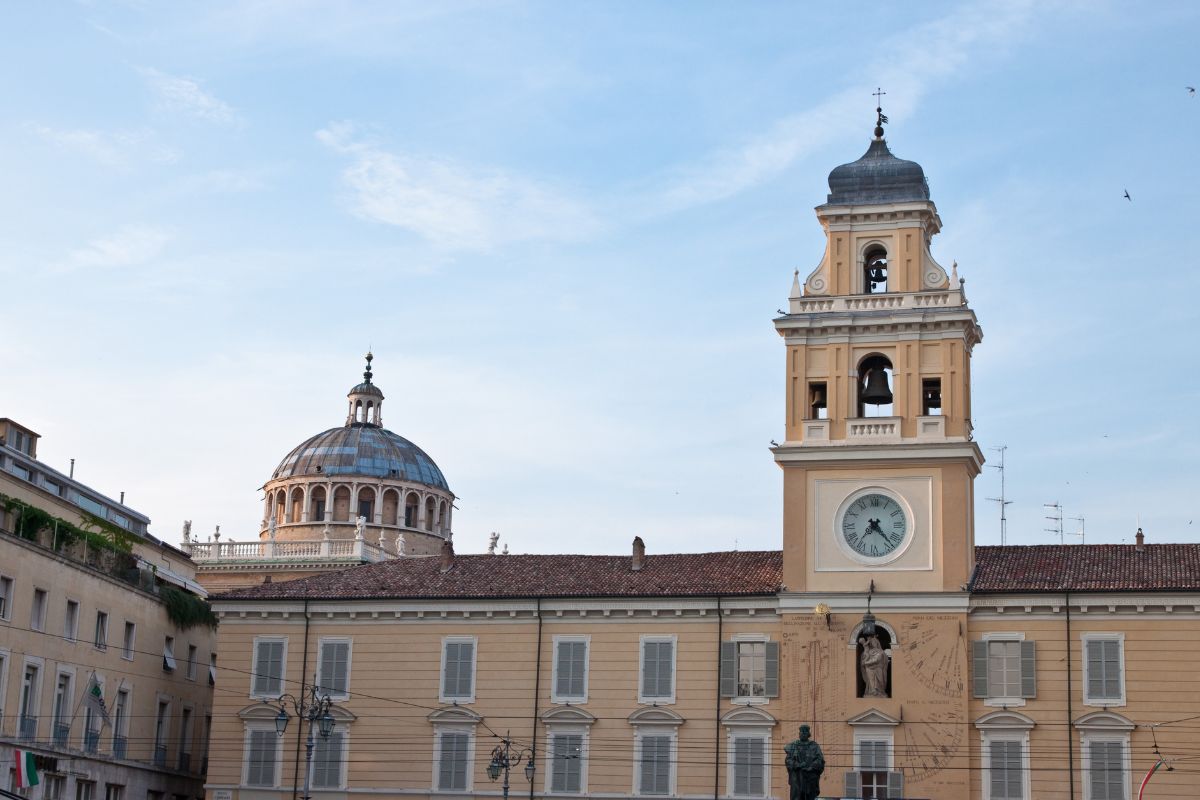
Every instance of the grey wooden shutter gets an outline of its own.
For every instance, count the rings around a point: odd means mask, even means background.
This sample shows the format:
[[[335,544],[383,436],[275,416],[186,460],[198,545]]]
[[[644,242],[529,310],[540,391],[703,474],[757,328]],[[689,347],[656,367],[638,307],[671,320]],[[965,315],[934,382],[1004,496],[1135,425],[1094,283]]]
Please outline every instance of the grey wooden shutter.
[[[737,697],[737,657],[736,642],[728,641],[720,643],[720,693],[722,697]]]
[[[451,698],[468,698],[472,695],[473,683],[473,642],[446,642],[445,669],[443,676],[443,696]]]
[[[1121,676],[1120,643],[1116,640],[1092,640],[1086,642],[1087,676],[1087,698],[1092,699],[1119,699],[1121,692]]]
[[[648,795],[665,795],[670,793],[670,750],[671,736],[642,736],[640,793]]]
[[[586,642],[580,641],[561,641],[557,643],[556,662],[556,677],[555,694],[560,697],[567,698],[580,698],[584,696],[584,680],[586,665]]]
[[[1020,649],[1021,677],[1021,698],[1036,698],[1036,641],[1022,641]]]
[[[554,736],[552,753],[553,761],[551,789],[556,792],[576,793],[581,791],[582,757],[582,734],[560,734]]]
[[[903,798],[903,773],[899,770],[888,772],[887,781],[887,798]]]
[[[770,641],[765,643],[765,667],[764,696],[770,698],[779,696],[779,642]]]
[[[322,737],[316,737],[314,752],[312,782],[315,787],[324,788],[340,788],[342,781],[342,765],[343,731],[332,731],[328,738]]]
[[[349,642],[322,642],[320,657],[320,671],[319,688],[324,692],[330,694],[345,694],[348,690],[348,676]]]
[[[439,763],[439,782],[438,789],[443,790],[466,790],[466,776],[467,748],[469,740],[469,734],[457,732],[442,732],[441,737],[441,743]]]
[[[643,645],[643,677],[642,696],[650,698],[669,698],[673,692],[673,641],[645,641]]]
[[[271,787],[275,785],[275,747],[278,736],[273,730],[255,730],[250,732],[250,751],[247,772],[247,783],[252,786]]]
[[[860,774],[856,771],[850,771],[845,773],[845,782],[844,795],[849,798],[861,798],[862,794]]]
[[[983,640],[972,641],[972,672],[973,696],[979,698],[986,698],[988,694],[988,642]]]
[[[1094,741],[1089,744],[1089,779],[1092,800],[1125,800],[1124,788],[1125,782],[1123,752],[1122,742],[1113,741]]]
[[[282,674],[283,642],[277,641],[259,641],[256,646],[258,653],[254,683],[254,693],[259,694],[276,694],[282,691]]]
[[[733,740],[734,744],[734,794],[742,796],[761,796],[764,792],[763,766],[764,762],[764,739],[756,737],[738,737]]]

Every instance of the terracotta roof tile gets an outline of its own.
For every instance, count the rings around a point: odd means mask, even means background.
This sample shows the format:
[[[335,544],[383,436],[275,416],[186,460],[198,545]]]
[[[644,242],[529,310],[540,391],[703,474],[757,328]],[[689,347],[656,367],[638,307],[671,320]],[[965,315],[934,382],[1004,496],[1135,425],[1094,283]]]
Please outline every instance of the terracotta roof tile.
[[[1139,552],[1134,545],[1104,545],[976,546],[976,569],[971,586],[973,592],[984,593],[1059,591],[1200,591],[1200,543],[1148,544]]]
[[[286,582],[264,584],[217,595],[213,599],[247,600],[342,599],[463,599],[541,597],[672,597],[724,595],[773,595],[780,590],[782,561],[780,551],[737,552],[648,555],[643,570],[634,572],[628,556],[562,555],[457,555],[450,570],[442,574],[437,557],[397,559]]]

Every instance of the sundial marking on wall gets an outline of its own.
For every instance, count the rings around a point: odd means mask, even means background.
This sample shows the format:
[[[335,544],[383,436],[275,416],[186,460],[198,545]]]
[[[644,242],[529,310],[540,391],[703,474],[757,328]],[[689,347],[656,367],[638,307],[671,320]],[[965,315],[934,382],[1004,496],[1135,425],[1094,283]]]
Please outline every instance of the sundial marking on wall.
[[[938,630],[937,626],[927,626],[915,621],[902,626],[904,644],[902,650],[910,672],[919,682],[938,695],[951,698],[964,697],[965,685],[963,670],[965,659],[965,646],[960,635]]]
[[[902,724],[904,751],[900,755],[903,759],[902,767],[909,781],[920,782],[939,773],[948,766],[958,753],[964,738],[964,725],[961,716],[953,711],[936,711],[921,709],[919,719]]]

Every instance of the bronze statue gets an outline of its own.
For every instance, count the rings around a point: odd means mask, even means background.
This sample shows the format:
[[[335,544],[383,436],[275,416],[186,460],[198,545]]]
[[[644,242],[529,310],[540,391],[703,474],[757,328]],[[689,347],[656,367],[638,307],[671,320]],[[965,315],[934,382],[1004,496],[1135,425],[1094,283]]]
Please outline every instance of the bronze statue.
[[[859,641],[863,646],[860,662],[860,669],[864,684],[863,697],[887,697],[887,654],[883,649],[876,634],[864,638],[860,637]]]
[[[799,738],[785,745],[785,764],[788,775],[790,790],[790,800],[817,800],[820,794],[819,779],[825,767],[825,761],[819,744],[811,738],[811,728],[807,725],[801,725],[799,729]]]

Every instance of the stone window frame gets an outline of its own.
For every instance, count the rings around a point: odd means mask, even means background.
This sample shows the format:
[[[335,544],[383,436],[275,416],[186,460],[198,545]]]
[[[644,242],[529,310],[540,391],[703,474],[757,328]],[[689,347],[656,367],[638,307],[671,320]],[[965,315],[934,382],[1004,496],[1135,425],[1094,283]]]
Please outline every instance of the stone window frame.
[[[650,707],[637,710],[628,717],[628,721],[634,728],[633,762],[631,796],[675,797],[678,791],[679,727],[686,721],[683,717],[670,709]],[[669,791],[665,794],[647,794],[642,791],[642,739],[651,736],[666,736],[670,738],[669,765]]]
[[[285,692],[289,643],[289,637],[285,635],[261,635],[253,637],[252,646],[252,655],[249,691],[249,696],[254,699],[278,699]],[[282,642],[282,650],[279,683],[278,691],[256,691],[255,684],[259,673],[258,664],[260,655],[259,650],[260,643],[277,643]]]
[[[778,724],[777,720],[761,708],[754,706],[739,705],[722,717],[721,724],[726,731],[725,759],[727,764],[725,798],[773,798],[771,782],[774,765],[772,757],[773,728]],[[763,793],[760,795],[736,794],[735,741],[742,738],[763,740]]]
[[[640,634],[639,639],[638,655],[637,700],[639,704],[648,705],[673,705],[676,701],[678,690],[678,634]],[[670,670],[671,678],[671,691],[669,695],[644,695],[644,684],[646,657],[646,650],[645,645],[650,642],[657,643],[671,642],[672,646],[672,657]]]
[[[591,634],[562,634],[553,636],[552,643],[552,653],[551,702],[557,704],[586,704],[589,696],[590,662],[591,651],[590,644]],[[577,695],[564,695],[558,693],[559,661],[559,647],[560,643],[584,643],[583,674],[582,693]]]
[[[438,688],[439,702],[456,705],[473,704],[476,700],[478,684],[477,676],[479,643],[476,635],[448,635],[442,637],[440,651],[440,665],[438,675]],[[461,695],[446,695],[446,673],[448,644],[465,644],[469,642],[472,646],[471,652],[470,689],[469,694]]]
[[[1090,707],[1122,707],[1126,705],[1126,675],[1125,636],[1124,632],[1084,632],[1080,634],[1081,648],[1081,661],[1083,704]],[[1120,685],[1119,696],[1115,698],[1091,698],[1088,693],[1089,681],[1089,662],[1087,650],[1090,642],[1094,641],[1098,642],[1109,641],[1116,641],[1118,645],[1118,658],[1120,675],[1119,679]]]
[[[352,670],[353,650],[353,636],[322,636],[318,638],[317,655],[317,671],[316,682],[318,687],[322,687],[323,681],[323,649],[326,644],[345,644],[347,648],[345,683],[345,691],[329,692],[328,696],[335,700],[349,700],[351,696],[350,687]]]
[[[981,800],[993,800],[991,793],[991,761],[990,744],[994,741],[1020,742],[1021,746],[1022,780],[1022,800],[1032,800],[1030,763],[1030,732],[1036,724],[1032,719],[1018,712],[1005,710],[991,712],[975,721],[975,725],[980,732],[981,740]]]
[[[433,712],[426,717],[433,725],[433,735],[431,764],[432,768],[430,790],[430,794],[468,794],[474,791],[475,752],[477,744],[476,728],[483,718],[472,710],[453,705]],[[465,774],[465,787],[461,789],[443,789],[439,788],[442,757],[441,739],[447,733],[467,734]]]
[[[1074,725],[1080,737],[1080,747],[1083,788],[1083,800],[1095,800],[1091,792],[1090,770],[1091,762],[1089,745],[1093,742],[1116,742],[1122,744],[1122,755],[1124,782],[1124,797],[1131,798],[1133,777],[1132,768],[1131,735],[1135,727],[1131,721],[1114,712],[1100,710],[1088,714],[1076,720]]]

